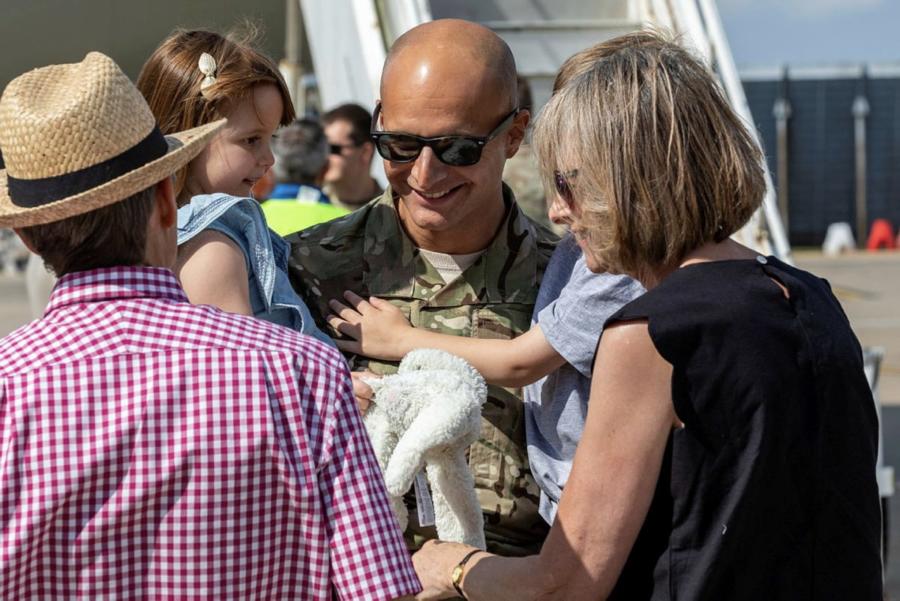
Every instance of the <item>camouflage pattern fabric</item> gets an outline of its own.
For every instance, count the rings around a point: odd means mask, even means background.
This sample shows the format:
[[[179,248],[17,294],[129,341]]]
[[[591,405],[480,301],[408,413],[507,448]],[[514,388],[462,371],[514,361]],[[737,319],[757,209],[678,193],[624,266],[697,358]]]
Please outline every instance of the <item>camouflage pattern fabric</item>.
[[[324,322],[328,299],[342,299],[345,290],[389,300],[401,309],[415,327],[460,336],[509,339],[528,330],[538,287],[556,242],[554,235],[525,218],[517,208],[511,191],[504,186],[504,199],[509,211],[493,242],[477,261],[447,285],[433,266],[423,259],[400,225],[390,189],[356,212],[287,237],[293,248],[289,268],[292,284],[307,303],[323,330],[337,338],[338,334]],[[483,414],[481,439],[470,448],[469,461],[486,522],[485,529],[489,551],[505,555],[523,555],[538,552],[548,529],[538,513],[539,490],[529,470],[526,449],[522,390],[490,386]],[[407,531],[407,541],[414,550],[426,540],[437,536],[434,528],[417,527],[414,499],[410,499],[410,526]],[[353,370],[367,368],[378,374],[394,374],[397,364],[352,355],[348,359]]]
[[[548,218],[548,208],[536,158],[530,144],[522,143],[516,154],[506,162],[503,174],[503,180],[512,190],[519,206],[528,218],[561,236],[564,232],[564,228],[554,224]]]

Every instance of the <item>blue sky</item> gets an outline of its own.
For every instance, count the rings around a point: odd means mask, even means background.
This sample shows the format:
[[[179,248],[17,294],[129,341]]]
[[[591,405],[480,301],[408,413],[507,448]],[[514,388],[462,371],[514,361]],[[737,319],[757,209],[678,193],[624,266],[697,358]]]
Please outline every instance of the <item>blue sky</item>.
[[[900,62],[900,0],[716,0],[719,10],[738,68],[783,65],[828,65],[867,62],[873,63]]]

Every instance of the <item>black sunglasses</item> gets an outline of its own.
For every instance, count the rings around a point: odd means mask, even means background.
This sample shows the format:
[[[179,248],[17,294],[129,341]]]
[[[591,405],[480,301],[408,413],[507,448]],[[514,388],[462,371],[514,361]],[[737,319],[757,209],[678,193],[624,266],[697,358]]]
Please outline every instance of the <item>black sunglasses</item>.
[[[362,146],[364,142],[362,143],[352,143],[343,145],[339,144],[329,144],[329,154],[336,155],[342,155],[344,148],[356,148]]]
[[[565,172],[554,171],[554,181],[556,192],[560,198],[564,200],[570,209],[573,207],[574,198],[572,188],[568,180],[575,178],[578,174],[578,169]]]
[[[483,137],[454,135],[426,138],[407,133],[383,131],[374,131],[382,108],[379,102],[373,114],[371,136],[380,155],[387,160],[399,163],[407,163],[415,160],[425,146],[430,147],[441,162],[451,166],[470,166],[479,162],[484,146],[498,135],[510,124],[519,111],[518,107],[510,112],[488,135]]]

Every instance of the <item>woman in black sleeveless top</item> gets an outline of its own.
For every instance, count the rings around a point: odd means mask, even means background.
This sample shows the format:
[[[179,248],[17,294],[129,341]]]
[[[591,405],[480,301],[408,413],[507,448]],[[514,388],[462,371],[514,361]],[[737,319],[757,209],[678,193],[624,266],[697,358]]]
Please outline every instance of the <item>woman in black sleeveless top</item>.
[[[880,548],[880,508],[876,482],[877,418],[863,369],[861,348],[827,282],[770,257],[763,257],[730,239],[759,208],[765,189],[759,151],[704,66],[681,48],[652,33],[636,33],[593,47],[594,63],[557,93],[545,108],[534,135],[543,170],[555,173],[555,184],[591,270],[626,273],[640,280],[649,291],[607,320],[593,370],[591,399],[585,427],[556,521],[539,557],[508,559],[477,553],[453,570],[468,553],[460,545],[430,544],[413,558],[428,597],[439,598],[457,585],[468,599],[769,600],[881,601],[882,590]]]

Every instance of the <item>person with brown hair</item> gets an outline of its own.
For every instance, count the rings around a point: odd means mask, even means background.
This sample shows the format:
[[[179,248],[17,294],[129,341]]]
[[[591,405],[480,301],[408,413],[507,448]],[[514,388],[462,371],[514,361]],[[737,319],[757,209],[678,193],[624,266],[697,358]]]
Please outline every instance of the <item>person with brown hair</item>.
[[[272,149],[275,156],[274,172],[276,184],[267,197],[261,204],[264,213],[271,229],[282,236],[348,214],[348,210],[334,205],[322,188],[324,175],[329,165],[329,146],[322,126],[317,119],[305,118],[295,121],[279,130],[278,138],[273,142]]]
[[[354,399],[346,363],[336,350],[313,339],[263,321],[189,303],[171,269],[176,260],[177,204],[171,177],[201,153],[226,125],[223,119],[164,136],[140,93],[109,56],[90,52],[81,63],[41,67],[11,81],[0,100],[0,145],[7,170],[0,170],[0,227],[11,227],[60,276],[44,316],[0,340],[0,590],[1,600],[142,598],[213,599],[392,599],[414,594],[419,588]]]
[[[606,320],[594,363],[591,394],[584,430],[555,522],[539,555],[507,559],[454,543],[429,542],[413,558],[427,599],[461,595],[470,600],[584,599],[881,600],[880,509],[874,469],[877,452],[877,417],[863,370],[861,348],[827,283],[771,257],[763,257],[729,239],[761,204],[765,186],[760,151],[705,66],[684,49],[656,33],[639,32],[599,45],[593,61],[552,97],[535,128],[535,144],[545,178],[556,188],[591,270],[631,274],[649,290]]]
[[[324,176],[325,190],[332,202],[337,205],[352,211],[381,195],[383,190],[370,171],[375,151],[374,142],[369,138],[372,116],[367,109],[357,104],[347,103],[328,110],[322,116],[322,121],[329,144],[329,155],[328,168]]]
[[[254,48],[251,37],[224,36],[207,30],[177,31],[162,42],[142,68],[137,83],[164,133],[226,117],[226,124],[207,149],[179,173],[175,185],[179,206],[179,253],[176,272],[192,302],[217,306],[223,310],[258,317],[312,336],[330,345],[332,341],[316,327],[305,304],[291,289],[287,274],[288,245],[268,227],[263,211],[251,197],[251,189],[273,165],[274,159],[270,146],[276,129],[293,121],[294,111],[288,90],[273,61]]]

